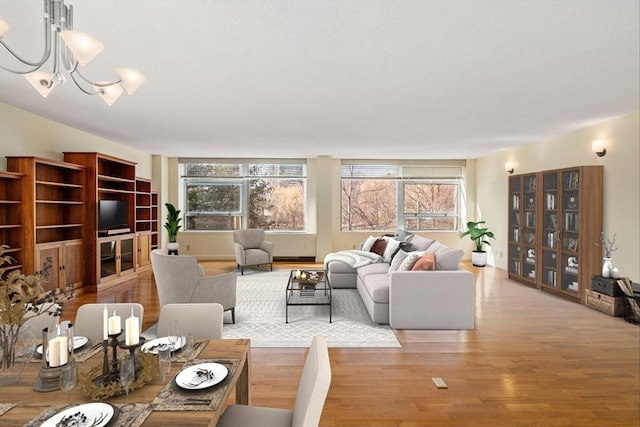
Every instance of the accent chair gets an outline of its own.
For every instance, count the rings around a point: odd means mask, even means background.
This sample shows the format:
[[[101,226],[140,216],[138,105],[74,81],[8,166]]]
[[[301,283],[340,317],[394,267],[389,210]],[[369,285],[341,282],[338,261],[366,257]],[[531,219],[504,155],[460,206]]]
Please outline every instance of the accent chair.
[[[236,288],[237,274],[233,272],[212,276],[206,276],[203,268],[198,263],[195,257],[187,255],[169,255],[161,249],[154,249],[151,253],[151,262],[159,298],[159,303],[161,308],[167,304],[184,303],[217,303],[222,304],[224,311],[231,311],[232,324],[235,322]]]
[[[241,230],[233,230],[234,249],[237,266],[243,276],[245,266],[259,266],[263,264],[269,264],[271,272],[273,269],[273,254],[274,246],[273,242],[265,240],[265,231],[261,229],[245,229]]]

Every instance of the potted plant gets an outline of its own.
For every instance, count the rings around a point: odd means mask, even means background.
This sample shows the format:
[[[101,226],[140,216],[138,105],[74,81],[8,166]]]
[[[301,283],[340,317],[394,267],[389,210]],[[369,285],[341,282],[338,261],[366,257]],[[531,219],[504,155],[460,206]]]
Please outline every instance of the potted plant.
[[[476,248],[472,253],[472,263],[474,266],[483,267],[487,265],[487,253],[483,249],[484,244],[490,245],[488,238],[492,238],[495,239],[493,232],[489,231],[485,225],[486,221],[469,221],[467,224],[467,230],[459,237],[469,236],[474,243]]]
[[[180,210],[177,210],[173,204],[169,203],[165,203],[165,207],[166,207],[168,211],[164,227],[167,231],[169,240],[168,246],[167,244],[168,253],[177,255],[179,246],[177,242],[177,236],[178,232],[181,227],[180,223],[181,221],[180,214]]]

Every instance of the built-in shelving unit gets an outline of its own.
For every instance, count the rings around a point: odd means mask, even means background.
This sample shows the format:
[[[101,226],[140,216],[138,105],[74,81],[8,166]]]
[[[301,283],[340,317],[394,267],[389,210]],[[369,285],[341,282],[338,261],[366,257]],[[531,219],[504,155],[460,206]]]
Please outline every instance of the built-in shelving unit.
[[[22,205],[21,181],[23,174],[8,172],[0,172],[0,244],[8,247],[5,250],[5,255],[11,256],[15,261],[9,268],[11,269],[22,268],[23,248],[23,228],[21,208],[22,210]]]
[[[35,157],[7,157],[7,170],[23,174],[20,187],[21,197],[20,211],[22,218],[22,259],[23,271],[28,274],[45,269],[48,289],[65,288],[69,283],[80,289],[83,284],[83,248],[82,243],[85,232],[86,205],[85,192],[85,167],[76,164]]]

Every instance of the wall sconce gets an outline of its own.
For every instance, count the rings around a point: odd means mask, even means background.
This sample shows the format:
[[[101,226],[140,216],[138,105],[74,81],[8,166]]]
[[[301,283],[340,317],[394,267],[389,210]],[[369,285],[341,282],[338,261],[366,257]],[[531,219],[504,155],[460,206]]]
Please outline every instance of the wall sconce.
[[[512,162],[508,161],[509,162],[505,162],[504,168],[505,166],[505,171],[509,173],[509,174],[513,174],[514,172],[514,167]]]
[[[592,150],[598,157],[602,157],[605,155],[607,151],[605,145],[605,141],[602,139],[597,139],[592,141]]]

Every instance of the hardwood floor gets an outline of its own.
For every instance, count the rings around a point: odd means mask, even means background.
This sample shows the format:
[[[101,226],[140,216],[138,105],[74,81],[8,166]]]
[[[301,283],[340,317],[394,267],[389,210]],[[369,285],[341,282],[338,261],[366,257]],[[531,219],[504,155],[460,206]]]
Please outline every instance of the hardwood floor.
[[[338,427],[361,426],[564,426],[640,426],[640,327],[507,279],[505,271],[491,267],[477,268],[466,265],[476,276],[476,329],[469,331],[396,331],[402,349],[330,349],[333,378],[321,421],[322,426]],[[302,349],[270,349],[252,348],[252,381],[253,405],[292,408],[306,351]],[[144,329],[157,321],[158,303],[152,273],[142,273],[137,282],[123,285],[94,294],[80,295],[65,304],[63,318],[73,319],[77,305],[88,302],[140,301],[145,305]],[[210,274],[233,270],[233,262],[203,262],[206,271]],[[431,377],[443,377],[449,389],[437,389],[431,381]],[[274,268],[297,268],[298,264],[278,263]]]

